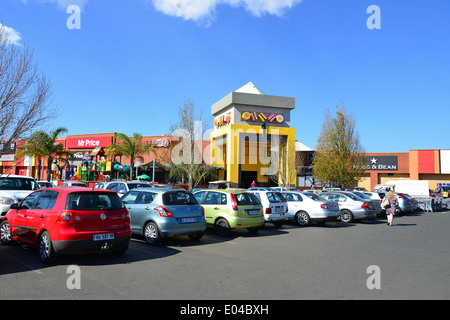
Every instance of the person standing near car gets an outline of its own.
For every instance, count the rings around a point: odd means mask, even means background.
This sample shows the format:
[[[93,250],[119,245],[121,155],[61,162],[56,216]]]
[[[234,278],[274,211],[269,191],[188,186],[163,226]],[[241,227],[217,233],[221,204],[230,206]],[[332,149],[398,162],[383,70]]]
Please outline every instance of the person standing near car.
[[[393,220],[395,212],[399,205],[399,203],[398,199],[395,195],[393,190],[390,190],[385,198],[387,197],[389,203],[386,207],[385,205],[387,219],[388,221],[388,225],[392,226],[393,224]]]
[[[254,179],[250,186],[252,188],[257,187],[257,185]]]

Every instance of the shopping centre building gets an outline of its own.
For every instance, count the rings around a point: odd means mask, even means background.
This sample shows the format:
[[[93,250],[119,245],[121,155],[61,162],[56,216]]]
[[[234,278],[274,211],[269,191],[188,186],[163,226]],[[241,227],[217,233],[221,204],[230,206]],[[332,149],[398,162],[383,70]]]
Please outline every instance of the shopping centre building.
[[[295,140],[296,133],[295,98],[270,95],[265,94],[250,82],[236,91],[231,92],[211,106],[211,122],[215,123],[210,139],[202,141],[202,151],[209,147],[211,157],[206,161],[216,168],[218,178],[236,183],[240,187],[248,187],[253,180],[260,186],[288,184],[302,188],[309,188],[316,183],[311,170],[314,150]],[[366,172],[358,185],[372,191],[375,185],[398,179],[429,180],[431,190],[436,188],[438,183],[450,183],[450,150],[421,150],[413,149],[408,152],[386,153],[367,153]],[[68,162],[60,161],[57,168],[52,168],[53,179],[61,181],[68,178],[72,169],[80,173],[79,178],[102,180],[107,176],[114,178],[120,176],[122,168],[129,164],[129,159],[121,157],[109,158],[104,151],[113,141],[115,133],[69,135],[56,141],[62,143],[65,149],[74,152],[76,158]],[[155,181],[163,183],[175,180],[168,173],[167,157],[170,156],[170,148],[179,143],[169,135],[143,137],[143,143],[151,143],[156,151],[156,157],[152,154],[144,155],[136,168],[138,174],[147,173],[150,177],[155,171]],[[21,140],[5,149],[4,144],[0,143],[0,173],[15,174],[34,177],[39,180],[45,179],[47,170],[46,162],[34,157],[26,157],[15,160],[15,154]]]

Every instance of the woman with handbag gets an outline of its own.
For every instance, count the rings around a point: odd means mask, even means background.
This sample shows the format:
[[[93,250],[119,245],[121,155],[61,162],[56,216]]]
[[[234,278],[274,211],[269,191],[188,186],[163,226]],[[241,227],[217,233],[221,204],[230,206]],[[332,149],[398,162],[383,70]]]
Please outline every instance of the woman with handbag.
[[[388,194],[382,201],[382,207],[386,210],[386,214],[388,222],[388,225],[392,226],[394,214],[399,205],[399,203],[398,199],[395,195],[393,190],[390,190]]]

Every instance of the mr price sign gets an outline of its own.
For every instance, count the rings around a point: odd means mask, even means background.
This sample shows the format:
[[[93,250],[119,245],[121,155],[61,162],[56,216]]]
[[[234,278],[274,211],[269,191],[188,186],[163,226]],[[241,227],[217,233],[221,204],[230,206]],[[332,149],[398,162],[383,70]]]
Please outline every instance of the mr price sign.
[[[81,148],[92,149],[98,147],[108,147],[112,142],[112,138],[113,137],[110,136],[106,137],[93,137],[85,138],[81,137],[77,138],[69,138],[68,141],[68,148]]]

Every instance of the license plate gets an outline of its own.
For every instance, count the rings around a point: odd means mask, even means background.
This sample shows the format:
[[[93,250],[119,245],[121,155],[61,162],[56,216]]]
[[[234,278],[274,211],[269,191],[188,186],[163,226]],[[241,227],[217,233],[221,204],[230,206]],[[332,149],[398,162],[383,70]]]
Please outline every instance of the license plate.
[[[93,235],[93,241],[97,241],[108,240],[114,239],[114,235],[113,233],[109,233],[107,234],[99,234]]]
[[[284,212],[284,208],[282,207],[276,207],[275,210],[276,213],[280,213]]]
[[[182,218],[181,221],[181,223],[193,223],[197,222],[197,219],[195,218]]]
[[[259,210],[249,210],[248,213],[248,215],[258,215],[259,214]]]

